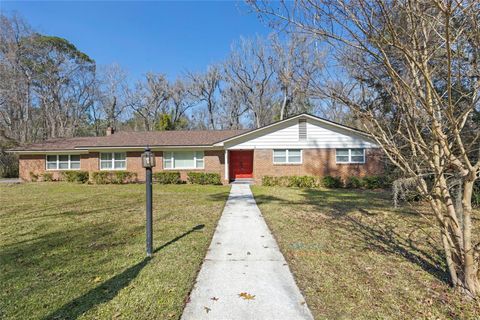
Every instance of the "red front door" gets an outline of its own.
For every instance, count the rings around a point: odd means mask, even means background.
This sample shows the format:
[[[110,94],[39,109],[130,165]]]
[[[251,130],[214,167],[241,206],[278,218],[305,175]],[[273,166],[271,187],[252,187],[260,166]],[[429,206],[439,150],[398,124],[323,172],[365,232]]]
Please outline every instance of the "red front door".
[[[234,180],[238,178],[253,178],[253,150],[251,151],[229,151],[229,156],[230,166],[229,164],[230,172],[230,179]]]

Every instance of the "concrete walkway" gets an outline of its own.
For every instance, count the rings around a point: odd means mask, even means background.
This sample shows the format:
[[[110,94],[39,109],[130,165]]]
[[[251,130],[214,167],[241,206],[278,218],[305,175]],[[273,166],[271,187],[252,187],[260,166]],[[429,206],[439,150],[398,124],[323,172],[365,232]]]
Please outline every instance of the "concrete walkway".
[[[248,320],[259,319],[263,320],[274,319],[313,319],[304,299],[295,283],[287,264],[264,220],[259,209],[256,204],[249,185],[232,185],[231,191],[208,252],[188,302],[182,316],[183,320],[215,319],[224,320],[232,320],[237,319]]]

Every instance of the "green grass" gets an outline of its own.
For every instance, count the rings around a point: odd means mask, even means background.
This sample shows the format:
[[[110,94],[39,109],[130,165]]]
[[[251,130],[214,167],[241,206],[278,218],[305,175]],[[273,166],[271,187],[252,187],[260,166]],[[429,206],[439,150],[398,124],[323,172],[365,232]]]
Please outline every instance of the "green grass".
[[[337,190],[305,190],[254,186],[253,190],[258,204],[282,251],[316,319],[480,319],[480,309],[476,302],[466,300],[449,286],[438,232],[409,207],[393,209],[389,195],[385,192]]]
[[[62,183],[29,183],[14,185],[0,185],[0,319],[178,319],[202,262],[228,194],[228,187],[218,186],[171,185],[154,185],[154,257],[149,260],[145,259],[145,185],[85,185]]]

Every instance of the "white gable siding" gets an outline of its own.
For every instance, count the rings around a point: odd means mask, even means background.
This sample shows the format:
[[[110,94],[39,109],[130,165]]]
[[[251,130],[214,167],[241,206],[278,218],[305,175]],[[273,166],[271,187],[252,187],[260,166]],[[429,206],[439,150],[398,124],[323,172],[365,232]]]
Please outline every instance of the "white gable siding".
[[[224,144],[227,149],[263,149],[286,148],[300,148],[304,149],[311,148],[374,148],[378,146],[361,135],[331,125],[308,119],[307,124],[307,139],[302,141],[299,138],[299,131],[298,118],[282,124],[238,139]]]

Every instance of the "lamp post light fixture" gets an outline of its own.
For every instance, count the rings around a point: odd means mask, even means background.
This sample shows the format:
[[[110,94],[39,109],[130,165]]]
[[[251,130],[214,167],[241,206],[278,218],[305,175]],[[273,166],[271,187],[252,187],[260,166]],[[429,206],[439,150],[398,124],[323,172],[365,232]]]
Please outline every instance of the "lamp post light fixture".
[[[142,165],[146,170],[146,245],[147,257],[151,257],[153,249],[152,226],[153,222],[152,221],[152,168],[155,167],[155,156],[153,152],[151,152],[150,148],[146,147],[144,152],[141,157],[142,159]]]

